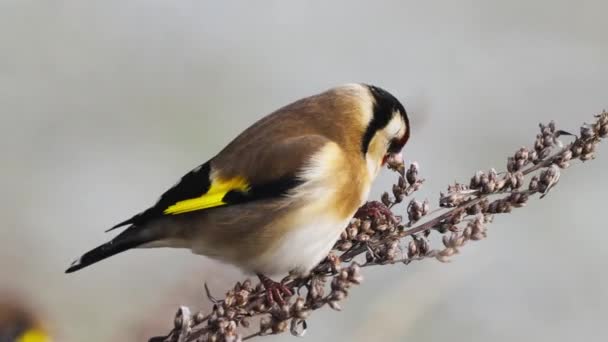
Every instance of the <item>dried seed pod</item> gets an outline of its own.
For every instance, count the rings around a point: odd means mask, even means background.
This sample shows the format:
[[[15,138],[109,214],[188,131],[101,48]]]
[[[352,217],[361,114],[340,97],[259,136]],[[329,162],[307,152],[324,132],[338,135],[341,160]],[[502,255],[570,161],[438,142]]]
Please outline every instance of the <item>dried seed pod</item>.
[[[407,181],[406,180],[403,176],[400,176],[398,179],[398,181],[397,186],[402,189],[405,189],[408,185]]]
[[[446,256],[444,256],[438,253],[435,257],[436,259],[437,260],[443,263],[447,263],[451,262],[450,258]]]
[[[227,309],[226,311],[225,318],[230,319],[230,320],[234,318],[236,314],[236,313],[234,309]]]
[[[358,233],[358,229],[357,228],[353,226],[349,226],[346,230],[347,235],[347,239],[354,239],[356,238]]]
[[[395,203],[401,203],[405,197],[406,195],[405,193],[401,193],[401,194],[398,195],[400,196],[396,196],[395,199]]]
[[[465,213],[465,210],[461,209],[458,209],[454,210],[451,216],[447,220],[452,226],[449,227],[450,230],[452,230],[451,227],[460,223],[464,217]]]
[[[449,225],[449,226],[447,230],[449,230],[451,232],[457,232],[461,229],[456,225],[453,224]],[[446,232],[445,230],[444,233]]]
[[[418,246],[418,250],[420,251],[420,255],[428,255],[426,254],[430,251],[430,247],[428,241],[424,238],[419,238],[415,240]]]
[[[368,220],[364,220],[366,221],[363,221],[360,228],[362,232],[369,233],[373,233],[372,224],[372,222]]]
[[[290,313],[291,309],[290,305],[286,304],[282,305],[281,305],[278,310],[274,311],[273,314],[274,317],[279,319],[284,320],[290,317]]]
[[[476,215],[476,214],[481,212],[481,207],[479,204],[475,204],[471,206],[469,206],[466,210],[466,214],[469,215]]]
[[[442,238],[443,245],[446,247],[450,247],[450,239],[448,235],[443,235]]]
[[[519,171],[515,172],[506,174],[504,179],[508,182],[510,188],[513,189],[517,189],[521,187],[523,185],[524,177],[523,173]]]
[[[250,292],[244,289],[243,289],[236,293],[235,297],[237,306],[242,306],[246,304],[247,304],[249,297]]]
[[[283,321],[274,321],[271,328],[273,333],[276,334],[285,332],[288,328],[288,322],[285,320],[281,320]]]
[[[390,194],[389,196],[388,192],[384,192],[381,197],[381,200],[384,205],[389,206],[393,203],[392,202],[390,199]]]
[[[415,200],[411,200],[409,203],[407,208],[408,218],[410,222],[415,222],[419,220],[423,215],[423,204],[420,202]]]
[[[202,322],[206,319],[206,317],[203,313],[199,311],[199,312],[194,315],[193,318],[193,322],[194,324],[198,324]]]
[[[476,241],[478,241],[484,239],[486,237],[485,234],[486,233],[475,233],[477,234],[472,234],[470,239]]]
[[[543,135],[538,134],[534,143],[534,148],[537,154],[542,150],[544,149]]]
[[[338,256],[333,253],[331,253],[327,256],[327,260],[328,260],[332,271],[336,273],[340,271],[341,271],[341,260]]]
[[[529,198],[529,196],[525,193],[512,193],[509,197],[508,199],[511,204],[516,207],[521,207],[525,206]]]
[[[254,310],[262,312],[266,311],[268,308],[264,301],[258,301],[256,302],[255,303]],[[256,292],[262,292],[265,290],[256,290]]]
[[[491,181],[486,181],[488,182],[484,182],[482,188],[482,193],[487,194],[494,192],[496,189],[496,183]]]
[[[559,167],[554,164],[542,171],[540,176],[539,187],[538,191],[543,194],[541,198],[545,196],[552,187],[556,185],[559,180],[560,176],[560,171]]]
[[[511,204],[507,201],[503,200],[498,200],[490,204],[490,208],[492,208],[492,205],[496,205],[495,206],[494,210],[490,209],[489,212],[492,213],[507,213],[511,212],[512,208]]]
[[[528,160],[533,163],[537,163],[538,161],[538,155],[536,151],[531,151],[529,154]]]
[[[594,153],[596,144],[593,142],[589,142],[585,144],[584,143],[582,153],[583,155],[588,154]]]
[[[528,148],[524,146],[525,147],[521,147],[516,153],[515,156],[514,156],[516,160],[522,160],[527,161],[529,157],[530,152]]]
[[[442,193],[440,193],[440,198],[439,203],[441,207],[445,207],[449,208],[458,206],[459,205],[464,201],[465,197],[463,194],[456,192],[454,193],[448,193],[448,195],[446,195]]]
[[[396,184],[395,183],[392,187],[392,192],[394,197],[397,198],[402,197],[404,192],[403,188],[400,187]]]
[[[538,175],[535,175],[531,178],[528,189],[531,191],[539,191],[540,181],[540,179]]]
[[[462,247],[466,242],[467,238],[466,238],[463,233],[461,236],[460,234],[455,242],[455,245],[458,247]]]
[[[338,302],[336,301],[329,301],[329,305],[332,309],[337,311],[341,311],[342,309]]]
[[[236,334],[234,335],[229,335],[224,337],[224,342],[242,342],[242,338],[240,334]]]
[[[538,155],[539,159],[543,159],[547,158],[550,154],[551,152],[551,148],[544,148],[538,152]]]
[[[415,241],[413,240],[409,242],[408,247],[408,257],[411,258],[412,258],[418,255],[418,247]]]
[[[362,233],[358,235],[357,236],[356,238],[358,241],[365,242],[370,240],[370,236],[368,234]]]
[[[572,159],[572,151],[570,150],[565,150],[559,157],[559,159],[564,162],[566,162]]]
[[[572,153],[572,157],[574,158],[578,158],[582,153],[583,148],[582,143],[580,139],[577,139],[573,144],[570,150]]]
[[[598,133],[601,138],[607,138],[608,136],[608,123],[601,125],[599,130]]]
[[[472,228],[469,226],[467,226],[463,231],[463,237],[466,239],[470,239],[470,238],[472,234]]]
[[[417,182],[418,180],[418,176],[419,168],[417,162],[413,162],[408,169],[406,173],[406,179],[409,184],[413,184]]]
[[[423,216],[427,215],[430,209],[430,205],[428,199],[425,199],[422,204],[422,214]]]
[[[227,333],[227,334],[231,334],[231,335],[236,333],[237,325],[235,321],[232,320],[228,322],[226,327],[225,329]]]
[[[357,263],[354,263],[349,267],[348,272],[348,280],[352,283],[356,284],[360,284],[362,282],[363,278],[360,267]]]
[[[398,247],[399,245],[397,240],[395,240],[387,243],[383,246],[384,250],[384,258],[388,261],[393,261],[397,259],[398,253]],[[362,281],[362,276],[361,279]]]
[[[260,321],[260,332],[264,333],[272,328],[272,318],[267,316],[264,317],[262,317]]]
[[[587,139],[591,139],[594,135],[594,131],[593,131],[592,127],[587,124],[584,124],[580,129],[580,134],[581,138],[587,140]]]
[[[335,301],[340,301],[344,299],[347,295],[345,291],[337,290],[333,292],[331,298]]]
[[[518,170],[516,159],[512,157],[508,157],[507,162],[507,171],[510,172],[514,172]]]
[[[241,287],[242,289],[250,292],[253,291],[253,281],[252,283],[251,279],[246,279],[243,283]]]
[[[386,224],[381,224],[377,226],[376,225],[375,230],[382,232],[388,229],[389,226]]]
[[[309,317],[310,314],[310,310],[301,310],[303,311],[299,311],[293,315],[295,316],[293,317],[303,320]]]
[[[309,287],[307,296],[312,300],[310,301],[315,301],[315,300],[320,298],[323,296],[323,292],[319,290],[317,286],[314,285]]]
[[[350,241],[345,241],[338,243],[339,244],[335,247],[340,251],[344,251],[342,252],[349,250],[351,247],[352,249],[353,243]]]
[[[454,248],[451,248],[449,247],[444,249],[438,253],[438,256],[449,257],[456,253]]]
[[[482,171],[477,171],[475,175],[471,178],[469,186],[472,189],[477,189],[481,187],[481,178],[484,174],[484,172]]]

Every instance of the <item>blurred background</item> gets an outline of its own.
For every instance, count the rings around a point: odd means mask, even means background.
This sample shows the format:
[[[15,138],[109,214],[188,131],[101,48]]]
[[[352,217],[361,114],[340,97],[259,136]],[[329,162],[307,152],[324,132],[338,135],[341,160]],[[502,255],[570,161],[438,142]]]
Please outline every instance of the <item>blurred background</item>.
[[[150,205],[186,171],[212,156],[239,132],[270,111],[299,98],[345,82],[369,82],[386,88],[401,99],[412,116],[413,135],[405,151],[406,160],[419,162],[427,185],[415,197],[436,203],[438,192],[454,180],[467,181],[477,169],[504,169],[507,156],[520,146],[532,144],[539,122],[557,121],[561,129],[574,131],[608,105],[608,42],[605,1],[331,1],[162,1],[158,0],[54,1],[0,0],[0,219],[0,293],[19,299],[36,314],[57,341],[137,341],[168,332],[178,305],[205,308],[203,281],[219,296],[242,275],[237,270],[179,250],[130,251],[69,276],[62,273],[75,257],[112,237],[102,231]],[[598,160],[566,170],[556,191],[513,214],[497,217],[485,241],[466,246],[450,265],[431,261],[365,270],[366,281],[351,294],[341,314],[325,308],[311,317],[306,341],[421,341],[608,340],[605,321],[608,316],[607,230],[605,224],[608,148],[600,146]],[[372,196],[388,188],[395,176],[384,171]],[[269,341],[294,341],[290,335],[264,338]]]

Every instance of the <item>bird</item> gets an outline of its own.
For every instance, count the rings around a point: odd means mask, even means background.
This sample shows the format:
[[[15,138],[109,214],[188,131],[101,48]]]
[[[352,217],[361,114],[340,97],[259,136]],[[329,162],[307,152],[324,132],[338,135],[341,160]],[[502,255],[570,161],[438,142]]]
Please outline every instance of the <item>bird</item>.
[[[350,83],[337,86],[311,96],[300,99],[277,110],[260,119],[242,132],[215,156],[186,173],[175,185],[162,194],[153,206],[113,226],[108,231],[127,226],[124,230],[109,241],[87,252],[73,262],[65,272],[71,273],[119,253],[136,248],[168,247],[189,249],[194,253],[237,266],[247,273],[257,275],[268,291],[290,294],[290,290],[269,278],[281,274],[306,275],[326,257],[359,207],[366,202],[373,182],[387,161],[400,159],[402,149],[410,137],[410,124],[405,108],[395,96],[380,87],[364,83]]]
[[[23,302],[13,293],[0,293],[0,341],[5,342],[51,342],[52,338],[45,328],[43,323],[40,319],[39,315]]]

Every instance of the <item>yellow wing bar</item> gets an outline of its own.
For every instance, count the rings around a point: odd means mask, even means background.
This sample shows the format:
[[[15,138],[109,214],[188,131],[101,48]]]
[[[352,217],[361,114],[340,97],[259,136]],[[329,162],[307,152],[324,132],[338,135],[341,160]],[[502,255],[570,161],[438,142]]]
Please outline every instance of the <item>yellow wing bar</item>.
[[[241,177],[237,177],[226,180],[218,179],[213,180],[209,189],[206,193],[199,197],[183,200],[176,203],[170,206],[164,210],[164,214],[179,214],[204,209],[225,205],[226,203],[222,200],[227,193],[234,190],[243,192],[247,192],[249,189],[249,185],[245,179]]]

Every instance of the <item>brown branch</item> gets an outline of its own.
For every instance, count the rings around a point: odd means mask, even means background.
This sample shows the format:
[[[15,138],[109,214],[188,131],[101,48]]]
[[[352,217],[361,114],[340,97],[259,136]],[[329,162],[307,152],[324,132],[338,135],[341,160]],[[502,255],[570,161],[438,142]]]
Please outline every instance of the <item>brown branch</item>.
[[[392,188],[392,195],[386,192],[381,196],[381,202],[372,201],[361,207],[341,236],[332,253],[305,278],[283,280],[286,285],[297,290],[296,294],[287,299],[286,305],[268,303],[261,284],[254,286],[250,280],[238,283],[220,300],[214,299],[205,285],[206,294],[213,306],[208,315],[198,313],[192,316],[187,308],[181,307],[176,316],[174,329],[165,337],[154,338],[150,341],[220,341],[227,342],[247,340],[270,334],[277,334],[290,330],[293,335],[302,336],[306,330],[306,319],[311,312],[327,305],[335,310],[341,310],[339,302],[347,297],[351,288],[362,281],[361,268],[400,263],[405,264],[430,258],[446,262],[467,243],[485,238],[487,224],[491,222],[495,214],[507,213],[526,204],[533,195],[545,196],[559,181],[561,170],[568,168],[573,160],[587,161],[594,158],[595,148],[602,139],[608,137],[608,112],[596,115],[594,123],[582,125],[578,137],[555,128],[555,124],[541,125],[532,149],[522,147],[508,159],[505,173],[498,173],[493,169],[486,172],[478,171],[467,184],[449,185],[446,194],[440,194],[438,215],[431,218],[429,203],[410,200],[407,206],[407,224],[395,212],[395,207],[421,188],[424,180],[418,176],[418,167],[415,162],[406,170],[404,165],[388,165],[400,176]],[[426,238],[434,232],[441,234],[443,245],[434,249]],[[259,318],[259,328],[244,338],[242,330],[249,327],[251,318]],[[568,135],[575,138],[564,146],[559,138]],[[530,175],[527,188],[523,188],[526,177]]]

